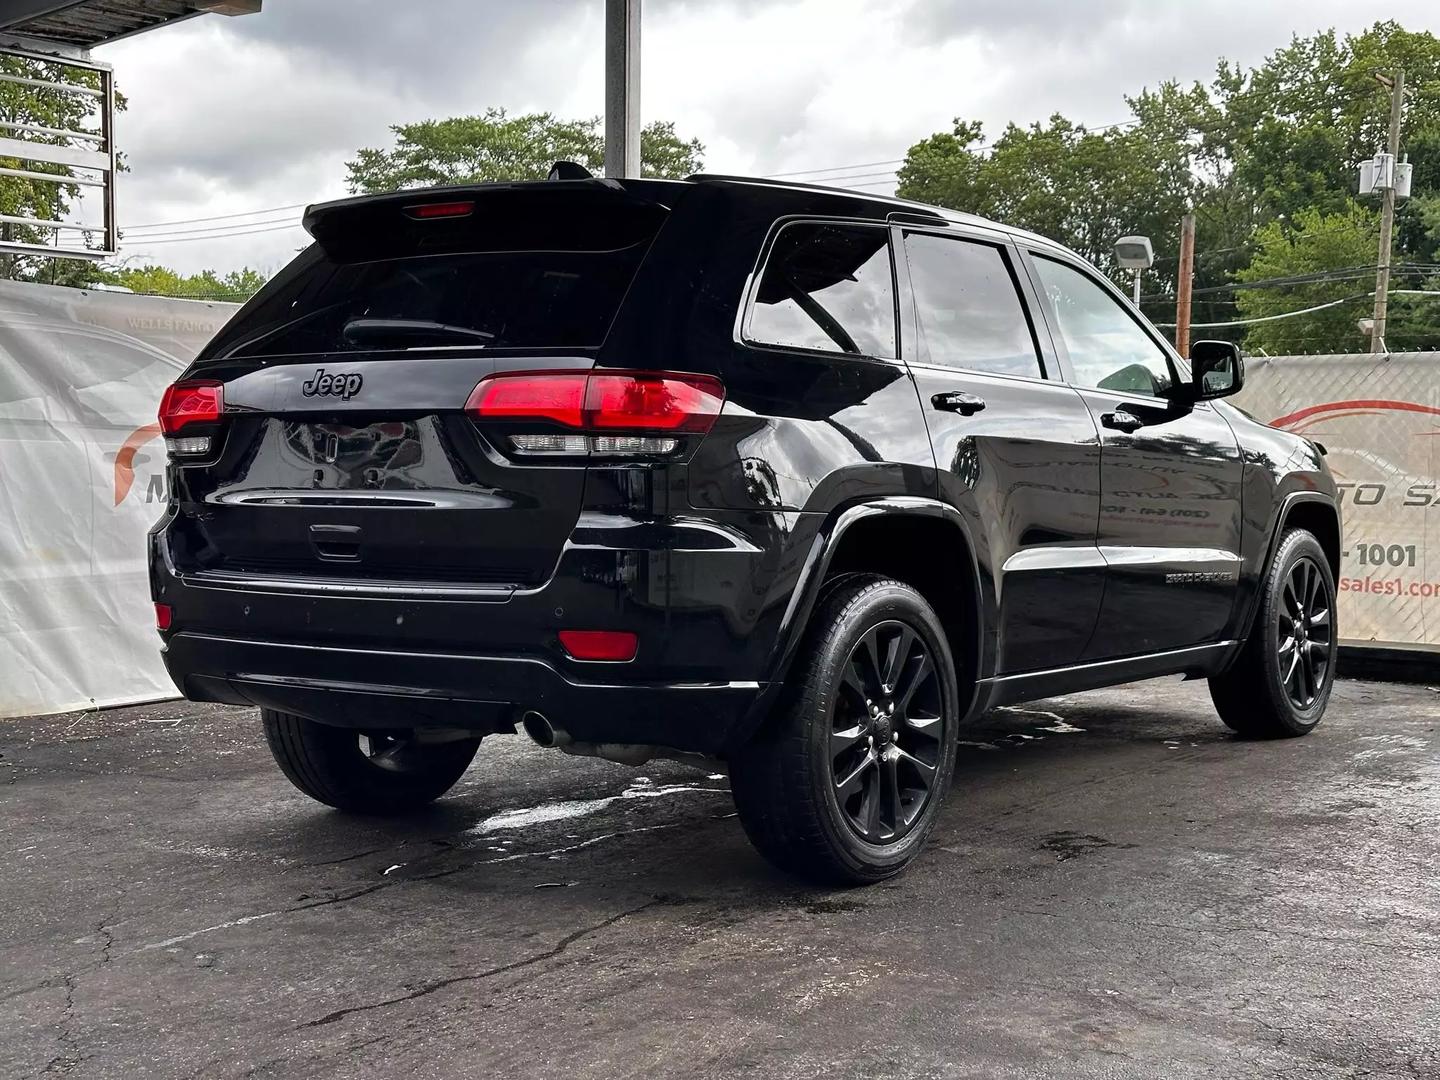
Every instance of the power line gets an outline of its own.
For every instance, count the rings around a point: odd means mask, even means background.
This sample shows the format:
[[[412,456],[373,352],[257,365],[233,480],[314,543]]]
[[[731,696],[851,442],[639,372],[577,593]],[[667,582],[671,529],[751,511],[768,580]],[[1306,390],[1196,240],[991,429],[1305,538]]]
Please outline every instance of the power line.
[[[163,244],[208,240],[218,240],[301,228],[297,222],[277,225],[234,232],[152,238],[146,237],[139,238],[134,246],[141,247]]]
[[[308,204],[302,203],[222,215],[218,215],[127,226],[126,231],[167,228],[176,225],[185,225],[211,221],[228,220],[244,217],[249,217],[304,208]]]

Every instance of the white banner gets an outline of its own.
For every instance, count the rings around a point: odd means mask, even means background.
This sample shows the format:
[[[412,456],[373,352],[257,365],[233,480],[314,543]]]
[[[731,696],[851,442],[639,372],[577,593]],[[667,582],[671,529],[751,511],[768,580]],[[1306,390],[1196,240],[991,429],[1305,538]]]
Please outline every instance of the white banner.
[[[147,582],[145,535],[164,505],[164,452],[154,420],[160,395],[200,348],[226,322],[237,306],[0,281],[0,717],[61,711],[176,696],[161,662]]]
[[[1440,486],[1436,468],[1440,451],[1440,353],[1429,353],[1247,357],[1246,387],[1235,401],[1260,421],[1303,434],[1323,445],[1341,492],[1344,539],[1339,598],[1341,643],[1385,647],[1440,649],[1440,545],[1432,559],[1427,555],[1432,524],[1440,542]]]

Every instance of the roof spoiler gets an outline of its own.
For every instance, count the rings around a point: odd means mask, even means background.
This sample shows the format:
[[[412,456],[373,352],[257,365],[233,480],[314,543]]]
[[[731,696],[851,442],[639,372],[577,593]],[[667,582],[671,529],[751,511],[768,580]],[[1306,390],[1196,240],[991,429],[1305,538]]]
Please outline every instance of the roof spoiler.
[[[594,199],[649,205],[657,201],[628,190],[619,180],[593,177],[584,167],[572,162],[559,161],[552,166],[547,179],[473,184],[463,184],[401,190],[375,195],[364,195],[307,206],[301,224],[313,238],[323,244],[356,227],[398,224],[407,217],[432,216],[423,213],[423,208],[431,204],[455,206],[465,202],[495,198],[545,198],[569,193]]]

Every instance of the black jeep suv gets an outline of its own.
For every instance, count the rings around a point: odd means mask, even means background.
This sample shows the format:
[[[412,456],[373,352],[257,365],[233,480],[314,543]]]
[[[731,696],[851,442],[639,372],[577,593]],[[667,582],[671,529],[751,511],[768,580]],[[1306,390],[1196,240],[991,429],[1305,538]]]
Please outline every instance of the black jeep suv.
[[[724,760],[744,828],[777,865],[821,880],[872,881],[898,872],[923,845],[950,781],[960,725],[994,705],[1173,673],[1207,678],[1222,720],[1245,735],[1303,735],[1321,719],[1334,673],[1339,516],[1322,449],[1216,400],[1241,388],[1242,360],[1232,344],[1202,341],[1182,360],[1101,274],[1056,243],[967,215],[840,190],[704,175],[684,181],[572,179],[406,191],[312,206],[304,220],[315,241],[242,309],[163,398],[170,505],[150,536],[152,587],[168,670],[188,698],[259,706],[276,761],[302,792],[345,811],[396,813],[441,796],[467,768],[483,736],[523,730],[540,743],[636,764],[655,756]]]

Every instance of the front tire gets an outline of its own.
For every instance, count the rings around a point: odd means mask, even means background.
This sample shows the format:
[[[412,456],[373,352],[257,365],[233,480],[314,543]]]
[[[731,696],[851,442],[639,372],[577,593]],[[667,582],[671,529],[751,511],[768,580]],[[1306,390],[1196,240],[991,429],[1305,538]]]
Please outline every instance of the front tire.
[[[916,857],[934,824],[953,772],[958,734],[958,692],[952,657],[942,624],[928,602],[912,587],[891,579],[859,574],[840,580],[822,597],[795,665],[785,701],[773,723],[731,762],[732,788],[741,823],[758,850],[778,868],[829,885],[879,882],[900,872]]]
[[[295,787],[313,799],[346,812],[374,815],[394,815],[412,811],[445,794],[466,771],[480,745],[480,739],[425,744],[414,739],[411,731],[366,732],[323,724],[278,710],[262,709],[262,720],[267,741],[277,764]]]
[[[1211,697],[1222,720],[1237,733],[1256,738],[1300,737],[1313,729],[1323,716],[1333,684],[1337,644],[1335,586],[1329,563],[1316,537],[1305,529],[1293,529],[1284,534],[1264,581],[1255,623],[1237,661],[1226,672],[1210,679]]]

